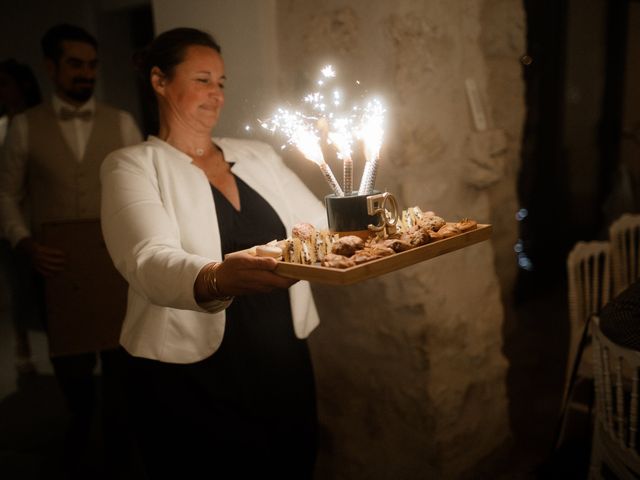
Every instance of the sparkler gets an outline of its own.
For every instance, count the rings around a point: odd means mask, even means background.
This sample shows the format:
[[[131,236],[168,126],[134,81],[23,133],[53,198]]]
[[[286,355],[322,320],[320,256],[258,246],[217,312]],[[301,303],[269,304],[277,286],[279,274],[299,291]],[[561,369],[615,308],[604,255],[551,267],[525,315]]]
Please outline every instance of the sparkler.
[[[352,145],[356,137],[363,141],[365,161],[365,170],[358,193],[367,194],[373,191],[380,149],[382,141],[384,110],[378,100],[370,101],[364,109],[356,105],[347,111],[340,89],[335,89],[325,97],[325,92],[330,86],[336,75],[332,66],[328,65],[321,70],[322,76],[316,83],[320,90],[303,95],[303,106],[295,110],[279,108],[271,118],[261,123],[262,127],[274,133],[279,132],[287,138],[287,144],[293,145],[308,159],[318,165],[334,193],[338,196],[353,195],[353,172]],[[343,161],[343,190],[339,185],[324,158],[320,144],[322,139],[336,148],[338,158]]]
[[[352,195],[353,191],[353,162],[351,156],[351,151],[352,137],[348,127],[350,122],[347,118],[342,118],[337,120],[333,124],[333,129],[328,134],[329,141],[336,147],[338,156],[343,162],[343,186],[345,195]]]
[[[301,126],[295,132],[292,138],[293,142],[305,157],[318,165],[326,180],[336,196],[344,196],[344,192],[340,187],[334,175],[329,166],[325,161],[319,143],[319,139],[316,134]]]
[[[377,100],[373,100],[366,106],[362,120],[361,128],[358,133],[358,137],[362,139],[364,146],[364,154],[366,161],[365,166],[358,193],[360,195],[368,195],[373,193],[377,172],[379,156],[384,131],[382,125],[385,111],[381,103]]]

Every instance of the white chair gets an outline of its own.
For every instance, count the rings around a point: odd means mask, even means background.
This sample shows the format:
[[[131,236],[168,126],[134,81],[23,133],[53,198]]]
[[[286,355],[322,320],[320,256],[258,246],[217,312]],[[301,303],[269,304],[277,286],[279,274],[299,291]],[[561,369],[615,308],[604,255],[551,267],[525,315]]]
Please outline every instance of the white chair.
[[[609,227],[609,236],[611,244],[611,258],[613,281],[613,292],[614,296],[620,293],[624,290],[637,279],[640,278],[640,215],[632,214],[624,214]]]
[[[640,352],[617,345],[602,334],[599,325],[599,319],[595,316],[592,323],[593,347],[593,355],[596,402],[596,410],[589,475],[589,479],[601,479],[603,463],[620,479],[637,479],[640,474],[640,455],[638,451],[638,416]]]
[[[568,293],[570,324],[569,350],[564,395],[565,404],[569,400],[572,384],[578,375],[591,377],[591,367],[580,369],[582,362],[582,354],[589,337],[588,323],[591,316],[598,313],[609,300],[610,296],[610,242],[594,241],[588,242],[578,242],[569,253],[567,260],[568,282]]]

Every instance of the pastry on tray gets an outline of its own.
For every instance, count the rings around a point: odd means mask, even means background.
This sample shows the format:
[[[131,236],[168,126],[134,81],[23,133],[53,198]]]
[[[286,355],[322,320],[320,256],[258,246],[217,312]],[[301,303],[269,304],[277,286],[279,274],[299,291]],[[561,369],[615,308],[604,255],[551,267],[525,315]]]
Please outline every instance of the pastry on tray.
[[[425,245],[431,242],[452,237],[477,228],[477,222],[466,218],[456,223],[449,223],[431,211],[424,212],[417,206],[403,211],[397,223],[396,233],[385,238],[373,233],[366,240],[354,235],[340,236],[327,230],[319,230],[309,223],[301,223],[293,226],[291,238],[283,240],[274,240],[266,245],[258,246],[250,249],[250,253],[260,256],[269,256],[285,262],[307,265],[320,265],[326,267],[344,269]]]

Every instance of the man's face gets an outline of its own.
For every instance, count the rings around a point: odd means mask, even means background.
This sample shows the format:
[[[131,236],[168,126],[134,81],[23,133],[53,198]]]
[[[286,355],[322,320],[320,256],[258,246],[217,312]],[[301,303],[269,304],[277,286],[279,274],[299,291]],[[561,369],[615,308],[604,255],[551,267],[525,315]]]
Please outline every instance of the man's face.
[[[85,102],[93,95],[97,70],[97,51],[91,44],[78,41],[62,41],[62,55],[57,65],[52,60],[47,60],[48,69],[56,88],[56,93],[62,98],[75,104],[81,104]]]

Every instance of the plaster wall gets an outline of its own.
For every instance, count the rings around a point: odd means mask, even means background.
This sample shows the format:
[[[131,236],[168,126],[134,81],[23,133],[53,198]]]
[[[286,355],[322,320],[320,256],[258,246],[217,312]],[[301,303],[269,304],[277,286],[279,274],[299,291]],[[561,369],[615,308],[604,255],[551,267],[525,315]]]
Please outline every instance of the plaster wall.
[[[369,92],[382,94],[388,105],[388,122],[377,185],[396,194],[403,206],[419,205],[452,220],[469,217],[495,225],[494,240],[401,271],[346,288],[314,286],[323,323],[310,339],[318,378],[319,408],[324,433],[318,478],[450,478],[474,476],[509,439],[505,376],[507,365],[501,351],[503,309],[500,280],[509,292],[515,277],[514,244],[517,238],[515,178],[519,167],[519,149],[524,110],[520,57],[524,52],[524,11],[520,1],[410,1],[383,2],[331,0],[321,3],[286,1],[278,2],[279,93],[288,99],[299,99],[322,64],[332,63],[347,85],[358,78]],[[472,120],[465,85],[472,78],[478,90],[486,122],[479,125]],[[328,192],[317,172],[299,169],[320,196]],[[304,161],[294,153],[284,153],[293,165]]]

